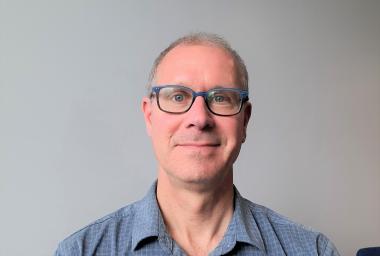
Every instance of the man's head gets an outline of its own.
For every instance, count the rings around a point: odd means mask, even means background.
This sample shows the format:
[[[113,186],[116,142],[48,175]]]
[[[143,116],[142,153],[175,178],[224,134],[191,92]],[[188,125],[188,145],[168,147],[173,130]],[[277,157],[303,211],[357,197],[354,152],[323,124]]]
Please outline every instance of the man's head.
[[[150,96],[144,98],[142,104],[147,130],[152,140],[159,167],[159,176],[178,182],[189,184],[193,183],[198,184],[220,183],[228,180],[232,181],[232,166],[236,159],[246,135],[246,128],[251,114],[251,104],[242,99],[234,100],[235,104],[240,104],[241,108],[240,112],[227,112],[234,115],[221,116],[211,112],[211,104],[221,105],[226,104],[232,105],[227,98],[214,97],[210,92],[206,97],[195,97],[191,107],[185,112],[175,114],[164,112],[158,99],[162,100],[158,93],[150,92]],[[236,52],[232,50],[224,40],[216,36],[204,34],[197,34],[177,40],[162,53],[155,62],[151,76],[154,86],[180,85],[189,88],[195,92],[204,92],[218,88],[230,88],[233,92],[247,90],[248,76],[243,62]],[[177,104],[182,104],[185,95],[175,95],[171,99]],[[215,108],[216,112],[227,113],[226,110]],[[187,97],[191,97],[191,93]]]

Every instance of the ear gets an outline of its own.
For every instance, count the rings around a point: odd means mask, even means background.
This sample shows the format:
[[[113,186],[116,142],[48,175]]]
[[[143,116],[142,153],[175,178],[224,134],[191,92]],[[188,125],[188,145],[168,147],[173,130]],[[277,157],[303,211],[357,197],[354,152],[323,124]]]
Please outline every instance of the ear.
[[[248,125],[249,120],[250,120],[252,109],[252,104],[250,102],[246,102],[244,110],[244,128],[246,129]]]
[[[144,117],[145,124],[146,126],[146,130],[149,136],[151,136],[152,126],[151,120],[152,108],[152,103],[150,98],[146,97],[145,96],[142,100],[141,106]]]
[[[252,104],[250,102],[246,102],[245,105],[243,115],[244,121],[243,119],[244,125],[244,129],[243,140],[243,144],[245,141],[247,132],[247,127],[251,116],[252,110]]]

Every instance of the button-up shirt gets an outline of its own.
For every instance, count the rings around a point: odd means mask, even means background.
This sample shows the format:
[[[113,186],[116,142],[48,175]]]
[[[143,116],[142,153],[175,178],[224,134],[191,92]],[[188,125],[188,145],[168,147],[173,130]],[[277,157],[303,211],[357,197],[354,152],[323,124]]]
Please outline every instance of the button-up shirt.
[[[107,256],[130,255],[187,255],[171,237],[167,231],[156,198],[156,182],[144,198],[98,220],[73,234],[60,243],[56,252],[55,256],[73,256],[86,255]],[[209,253],[210,256],[219,255],[248,255],[252,256],[259,255],[314,255],[335,256],[339,255],[333,244],[325,235],[293,222],[269,209],[251,202],[241,196],[235,187],[234,210],[232,218],[224,235],[218,246]]]

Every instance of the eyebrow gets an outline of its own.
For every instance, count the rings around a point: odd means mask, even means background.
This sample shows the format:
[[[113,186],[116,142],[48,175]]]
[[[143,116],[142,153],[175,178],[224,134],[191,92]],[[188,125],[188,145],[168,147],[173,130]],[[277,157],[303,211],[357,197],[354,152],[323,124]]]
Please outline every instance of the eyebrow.
[[[215,85],[215,86],[207,90],[208,92],[208,90],[217,89],[230,88],[234,88],[233,86],[223,85]],[[169,83],[165,85],[178,85],[186,87],[188,87],[192,84],[189,85],[188,83],[185,83],[181,81],[179,82],[173,83]]]

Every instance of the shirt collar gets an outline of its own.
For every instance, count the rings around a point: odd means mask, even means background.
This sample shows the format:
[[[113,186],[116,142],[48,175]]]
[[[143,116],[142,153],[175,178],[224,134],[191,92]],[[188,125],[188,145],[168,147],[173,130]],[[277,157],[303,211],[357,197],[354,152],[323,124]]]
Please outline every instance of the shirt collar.
[[[261,233],[255,220],[254,216],[249,207],[248,202],[245,198],[242,197],[236,187],[234,187],[235,195],[234,203],[235,205],[234,212],[231,224],[235,225],[236,239],[237,242],[242,242],[250,244],[260,249],[261,250],[265,251],[265,248]]]
[[[134,205],[135,209],[134,208],[135,217],[132,230],[132,247],[134,251],[139,244],[139,243],[145,239],[151,237],[159,237],[159,228],[160,218],[162,219],[156,197],[156,187],[157,181],[151,187],[145,197]]]
[[[159,233],[167,233],[162,231],[164,223],[160,212],[156,196],[157,180],[151,187],[146,195],[142,200],[135,204],[135,221],[132,230],[132,247],[135,251],[137,247],[144,239],[151,237],[159,237]],[[233,216],[225,235],[224,239],[231,239],[236,238],[236,242],[242,242],[250,244],[260,249],[265,251],[265,247],[257,224],[249,207],[246,199],[241,196],[238,190],[234,187],[235,194],[234,201],[234,211]]]

